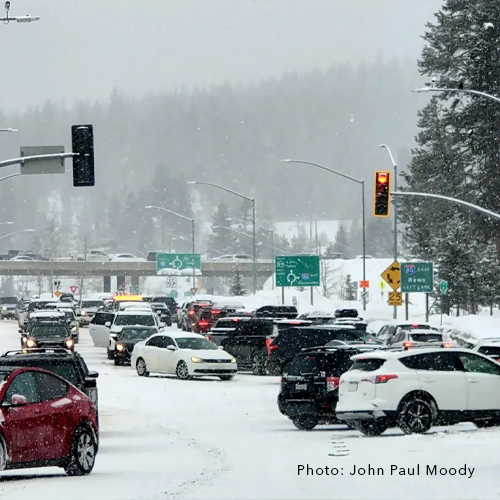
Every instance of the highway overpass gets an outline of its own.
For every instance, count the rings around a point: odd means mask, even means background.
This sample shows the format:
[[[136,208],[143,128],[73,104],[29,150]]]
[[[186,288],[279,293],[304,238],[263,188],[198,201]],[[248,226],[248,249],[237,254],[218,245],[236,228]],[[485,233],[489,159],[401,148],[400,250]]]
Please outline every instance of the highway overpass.
[[[156,262],[103,262],[55,261],[51,262],[43,261],[18,261],[0,260],[0,276],[27,276],[86,277],[97,276],[108,277],[113,276],[137,278],[147,276],[156,276]],[[202,261],[201,266],[202,277],[231,277],[237,269],[244,277],[251,277],[253,273],[253,263],[212,261]],[[266,278],[271,276],[274,271],[274,261],[259,260],[257,264],[257,275]],[[184,276],[191,276],[193,271],[186,269]]]

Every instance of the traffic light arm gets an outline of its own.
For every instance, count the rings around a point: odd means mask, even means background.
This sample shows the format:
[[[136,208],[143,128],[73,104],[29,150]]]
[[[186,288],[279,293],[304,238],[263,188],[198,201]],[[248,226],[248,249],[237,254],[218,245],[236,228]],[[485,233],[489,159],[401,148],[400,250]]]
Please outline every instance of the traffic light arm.
[[[431,194],[427,193],[409,192],[401,192],[395,191],[390,194],[396,196],[411,196],[431,198],[443,200],[448,201],[462,205],[483,213],[491,217],[496,219],[500,219],[500,214],[491,211],[484,208],[465,201],[454,198],[441,195]]]
[[[0,162],[0,168],[9,166],[17,164],[24,164],[24,162],[28,161],[41,160],[45,160],[61,158],[62,159],[71,158],[78,155],[71,153],[55,153],[53,154],[38,155],[32,156],[28,156],[6,160]]]

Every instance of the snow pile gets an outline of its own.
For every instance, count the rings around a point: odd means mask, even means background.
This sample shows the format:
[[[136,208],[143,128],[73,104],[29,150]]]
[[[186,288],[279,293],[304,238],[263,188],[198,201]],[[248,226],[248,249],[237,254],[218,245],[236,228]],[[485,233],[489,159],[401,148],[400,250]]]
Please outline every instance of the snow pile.
[[[500,338],[500,318],[493,316],[465,315],[458,317],[453,317],[443,316],[443,324],[441,328],[444,334],[454,341],[461,341],[474,343],[486,338]],[[431,324],[440,327],[440,315],[431,316]]]
[[[159,276],[190,276],[194,275],[192,269],[186,270],[188,269],[184,269],[180,270],[175,268],[169,268],[165,267],[165,268],[160,269],[157,274]],[[195,274],[196,276],[200,276],[202,275],[201,270],[197,269],[195,269]]]

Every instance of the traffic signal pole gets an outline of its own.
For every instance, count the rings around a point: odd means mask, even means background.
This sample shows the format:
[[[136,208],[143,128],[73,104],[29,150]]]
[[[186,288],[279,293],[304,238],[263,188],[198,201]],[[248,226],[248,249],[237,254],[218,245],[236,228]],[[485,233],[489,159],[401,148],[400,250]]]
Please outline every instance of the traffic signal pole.
[[[393,235],[394,239],[393,244],[393,252],[394,262],[398,262],[398,243],[397,220],[397,204],[393,202]],[[397,163],[393,162],[394,180],[393,179],[394,192],[398,191],[397,190],[397,173],[398,169],[396,164]],[[398,313],[398,307],[393,305],[393,319],[397,319]]]

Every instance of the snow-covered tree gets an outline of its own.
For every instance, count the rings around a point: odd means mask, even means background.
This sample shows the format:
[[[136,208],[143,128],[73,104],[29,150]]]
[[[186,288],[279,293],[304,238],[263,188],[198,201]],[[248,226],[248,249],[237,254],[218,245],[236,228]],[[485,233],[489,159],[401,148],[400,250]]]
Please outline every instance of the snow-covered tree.
[[[232,284],[231,284],[229,292],[231,296],[242,296],[246,294],[246,289],[243,283],[242,274],[238,271],[237,270],[234,274]]]

